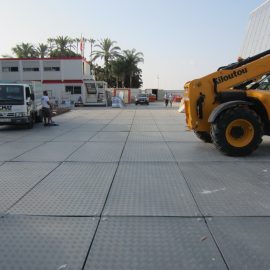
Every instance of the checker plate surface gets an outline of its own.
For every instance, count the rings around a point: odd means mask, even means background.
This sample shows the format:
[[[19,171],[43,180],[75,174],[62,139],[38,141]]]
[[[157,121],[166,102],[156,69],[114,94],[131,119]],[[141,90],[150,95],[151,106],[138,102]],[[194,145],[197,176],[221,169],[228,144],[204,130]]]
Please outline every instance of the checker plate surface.
[[[168,142],[168,145],[171,149],[176,160],[179,161],[190,161],[194,162],[201,161],[224,161],[239,160],[239,159],[223,155],[211,144],[199,141],[197,142]]]
[[[96,141],[103,142],[101,141],[108,142],[117,142],[117,141],[121,142],[125,142],[128,135],[128,132],[100,132],[94,136],[90,141]]]
[[[182,131],[186,129],[184,125],[180,125],[179,123],[179,125],[175,124],[168,125],[160,124],[157,123],[157,126],[160,131],[180,131],[178,132]]]
[[[109,131],[122,132],[126,132],[130,131],[131,127],[131,125],[127,124],[110,124],[106,126],[102,131]]]
[[[210,163],[182,163],[179,165],[186,179],[190,185],[195,198],[200,208],[205,215],[224,216],[270,216],[270,162],[214,162]]]
[[[0,161],[8,161],[15,158],[20,155],[29,150],[41,144],[38,142],[23,142],[25,143],[17,142],[8,142],[10,143],[1,144],[0,147]]]
[[[95,162],[118,162],[120,158],[124,144],[123,142],[88,142],[75,152],[67,159],[70,161],[76,161]]]
[[[144,124],[133,124],[131,130],[132,131],[145,131],[152,132],[150,131],[154,132],[156,131],[157,133],[158,129],[156,125],[152,123],[153,124],[146,124],[142,123]]]
[[[124,161],[134,162],[139,161],[174,161],[174,159],[169,149],[165,143],[161,142],[145,142],[135,143],[137,142],[131,143],[131,142],[126,144],[121,160]]]
[[[165,141],[172,142],[198,142],[199,140],[195,135],[193,132],[189,131],[171,131],[169,132],[162,132],[162,134],[164,138]]]
[[[82,142],[49,142],[47,143],[42,145],[22,155],[15,159],[17,161],[63,161],[74,151],[82,145]]]
[[[98,220],[97,218],[77,217],[36,217],[8,216],[0,219],[0,270],[41,270],[64,269],[81,270],[96,228]]]
[[[199,269],[206,270],[226,269],[219,253],[203,221],[189,218],[185,218],[129,217],[109,217],[102,220],[100,224],[92,247],[84,270],[139,270],[162,270],[166,269],[171,270],[192,270]],[[204,241],[200,240],[205,237]]]
[[[96,132],[92,132],[72,131],[73,132],[69,132],[55,138],[53,141],[64,141],[62,142],[69,141],[73,142],[76,141],[87,141],[96,134]]]
[[[128,142],[159,142],[163,142],[163,138],[160,132],[156,131],[157,132],[130,132],[128,139]]]
[[[181,174],[176,164],[165,163],[147,164],[139,163],[135,164],[125,163],[119,166],[118,170],[103,213],[104,215],[125,216],[123,215],[144,216],[194,216],[199,215],[199,212],[184,179]]]
[[[95,216],[99,215],[104,205],[107,194],[116,169],[116,164],[89,164],[77,163],[73,164],[68,162],[63,164],[53,172],[13,207],[11,208],[10,213],[20,214],[43,215],[77,216]]]
[[[207,222],[228,265],[230,269],[241,269],[250,270],[269,269],[270,263],[270,258],[269,254],[270,246],[270,217],[228,217],[224,218],[216,217],[207,220]]]
[[[28,191],[37,183],[41,180],[55,168],[58,164],[46,163],[27,163],[21,162],[17,163],[11,162],[13,163],[6,163],[0,166],[0,213],[6,211],[10,207]]]

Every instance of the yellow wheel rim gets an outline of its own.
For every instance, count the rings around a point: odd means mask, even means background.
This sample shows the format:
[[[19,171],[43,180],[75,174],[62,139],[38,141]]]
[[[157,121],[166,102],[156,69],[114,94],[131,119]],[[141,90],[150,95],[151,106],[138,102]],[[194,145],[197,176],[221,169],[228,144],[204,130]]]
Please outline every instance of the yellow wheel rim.
[[[248,121],[244,119],[238,119],[233,121],[227,126],[226,131],[226,139],[229,144],[235,147],[239,147],[239,148],[247,146],[252,140],[254,137],[254,128],[252,124]]]

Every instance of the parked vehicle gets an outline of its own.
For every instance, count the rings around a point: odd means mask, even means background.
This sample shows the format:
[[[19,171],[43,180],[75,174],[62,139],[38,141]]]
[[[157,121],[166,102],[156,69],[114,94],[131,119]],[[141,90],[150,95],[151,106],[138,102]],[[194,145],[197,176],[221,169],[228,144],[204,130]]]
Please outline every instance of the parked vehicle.
[[[42,108],[41,104],[42,88],[42,84],[39,82],[34,82],[8,83],[0,82],[0,125],[25,125],[29,128],[33,127],[34,122],[42,122]]]
[[[141,95],[136,96],[135,100],[135,104],[137,105],[140,104],[144,104],[149,105],[149,99],[147,95],[148,94],[139,94]]]
[[[103,81],[86,80],[84,81],[84,85],[82,88],[82,92],[79,94],[77,94],[77,98],[78,99],[74,101],[75,108],[77,106],[110,106],[111,104],[111,98],[112,98],[110,89],[108,89],[107,83]]]
[[[225,154],[232,156],[244,156],[250,154],[257,149],[261,142],[264,135],[270,136],[270,90],[270,50],[266,51],[246,59],[239,59],[238,62],[221,67],[216,71],[201,78],[190,81],[185,84],[185,95],[184,100],[185,104],[186,122],[188,127],[194,130],[195,134],[204,142],[213,142],[217,149]]]

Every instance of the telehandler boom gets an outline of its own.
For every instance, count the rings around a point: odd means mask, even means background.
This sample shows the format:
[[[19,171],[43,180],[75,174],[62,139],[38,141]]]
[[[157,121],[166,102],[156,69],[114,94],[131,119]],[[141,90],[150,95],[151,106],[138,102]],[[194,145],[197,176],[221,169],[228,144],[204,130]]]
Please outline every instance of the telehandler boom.
[[[217,149],[228,155],[235,156],[242,156],[250,154],[258,147],[262,140],[262,135],[270,135],[270,50],[264,52],[236,63],[221,67],[215,72],[201,78],[190,81],[185,84],[185,92],[184,99],[185,105],[186,121],[188,128],[192,129],[199,138],[205,142],[213,142]]]

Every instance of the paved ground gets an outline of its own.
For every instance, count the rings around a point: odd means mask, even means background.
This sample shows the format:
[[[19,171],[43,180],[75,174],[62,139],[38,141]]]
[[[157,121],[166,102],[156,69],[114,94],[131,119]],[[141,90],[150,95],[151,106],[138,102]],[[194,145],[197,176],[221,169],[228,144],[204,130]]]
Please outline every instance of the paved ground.
[[[33,130],[5,128],[0,128],[0,217],[0,270],[18,269],[33,270],[41,269],[100,270],[108,269],[112,270],[203,269],[270,269],[270,141],[267,137],[258,151],[251,156],[244,158],[233,158],[224,156],[217,152],[212,145],[198,141],[192,133],[185,130],[184,115],[176,112],[176,108],[166,109],[157,104],[148,106],[131,106],[124,109],[82,108],[57,117],[58,127],[44,127],[40,124],[35,126]]]

